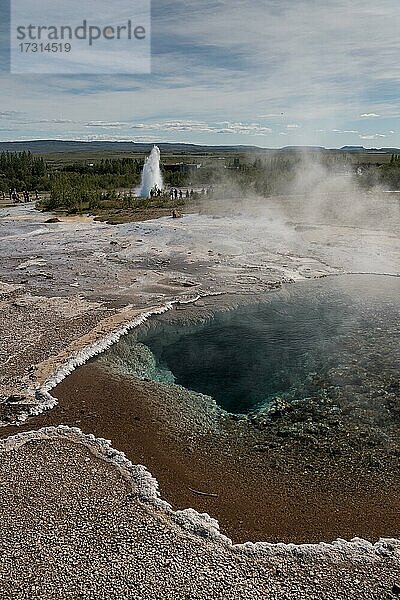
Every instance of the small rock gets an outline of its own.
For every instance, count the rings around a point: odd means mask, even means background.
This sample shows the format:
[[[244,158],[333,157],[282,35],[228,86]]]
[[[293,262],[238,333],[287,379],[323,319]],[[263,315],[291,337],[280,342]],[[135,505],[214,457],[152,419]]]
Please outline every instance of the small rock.
[[[397,595],[395,596],[400,596],[400,585],[396,583],[395,583],[392,588],[392,594]]]
[[[10,395],[6,400],[7,403],[16,403],[21,402],[26,400],[25,396],[19,395]]]

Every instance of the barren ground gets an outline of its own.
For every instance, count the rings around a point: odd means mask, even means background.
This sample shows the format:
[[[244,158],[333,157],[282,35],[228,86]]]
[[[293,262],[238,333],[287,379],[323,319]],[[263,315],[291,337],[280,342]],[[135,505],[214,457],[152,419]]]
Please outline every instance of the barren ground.
[[[4,424],[2,438],[12,433],[6,427],[24,416],[36,404],[34,393],[71,354],[131,322],[141,311],[178,299],[185,301],[202,294],[262,292],[281,282],[345,272],[359,272],[399,274],[400,248],[398,199],[393,196],[375,202],[366,197],[366,213],[339,220],[322,211],[305,215],[299,198],[272,202],[261,210],[259,203],[233,209],[213,206],[210,214],[188,215],[179,221],[166,217],[158,220],[114,226],[83,219],[65,219],[60,223],[45,223],[51,215],[35,212],[33,205],[0,208],[0,310],[1,411]],[[0,499],[2,569],[1,584],[3,598],[333,598],[395,598],[400,580],[400,553],[398,543],[333,546],[314,545],[307,550],[279,546],[257,547],[256,553],[233,549],[221,539],[209,539],[178,526],[170,514],[127,495],[127,484],[111,461],[106,463],[89,451],[77,433],[72,441],[55,433],[52,438],[28,442],[13,450],[2,448],[0,482],[3,492]]]

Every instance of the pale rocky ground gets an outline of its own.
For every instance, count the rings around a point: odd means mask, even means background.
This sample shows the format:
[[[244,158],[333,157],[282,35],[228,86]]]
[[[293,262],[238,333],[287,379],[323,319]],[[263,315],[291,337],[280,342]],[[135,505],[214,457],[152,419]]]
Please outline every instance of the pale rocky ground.
[[[3,416],[9,419],[35,401],[33,391],[74,351],[128,323],[142,309],[160,305],[174,299],[187,300],[201,294],[260,292],[277,282],[348,272],[362,272],[400,274],[399,200],[394,194],[373,202],[366,197],[367,210],[356,210],[350,199],[340,219],[321,210],[300,211],[298,198],[261,210],[258,203],[239,208],[216,207],[211,215],[187,215],[181,220],[165,219],[117,226],[95,223],[88,219],[66,219],[59,223],[45,223],[50,215],[37,213],[32,205],[0,209],[0,395]],[[393,586],[400,583],[400,555],[394,544],[384,555],[369,549],[364,555],[318,549],[308,557],[294,550],[247,557],[220,544],[181,531],[168,517],[126,497],[126,485],[116,471],[77,444],[56,439],[39,443],[32,442],[10,453],[1,453],[2,582],[1,598],[372,598],[390,598]],[[22,398],[11,406],[6,399],[15,394]]]
[[[213,539],[205,528],[199,527],[197,535],[182,528],[163,512],[140,500],[140,480],[124,477],[120,470],[96,456],[75,436],[53,435],[41,440],[39,436],[16,449],[3,443],[0,454],[0,480],[1,484],[0,511],[3,525],[0,532],[1,564],[1,597],[5,600],[40,598],[168,599],[261,599],[288,600],[353,599],[374,600],[396,598],[392,591],[400,575],[400,542],[390,541],[375,546],[360,541],[350,550],[346,545],[297,547],[232,547],[223,540]]]

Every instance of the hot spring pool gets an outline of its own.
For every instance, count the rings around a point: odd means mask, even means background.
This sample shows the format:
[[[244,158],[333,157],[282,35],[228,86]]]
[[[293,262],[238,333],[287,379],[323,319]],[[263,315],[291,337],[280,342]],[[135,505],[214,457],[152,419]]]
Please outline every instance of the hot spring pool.
[[[278,396],[288,400],[302,398],[319,393],[329,393],[349,400],[366,419],[378,411],[380,419],[384,419],[387,411],[382,409],[382,388],[387,396],[399,373],[399,304],[400,279],[394,277],[349,275],[307,281],[285,286],[280,290],[267,293],[261,298],[235,309],[218,311],[211,317],[199,317],[197,322],[187,317],[185,311],[151,318],[146,325],[128,335],[107,353],[123,372],[169,384],[176,384],[212,397],[221,408],[231,413],[247,413],[266,407]]]

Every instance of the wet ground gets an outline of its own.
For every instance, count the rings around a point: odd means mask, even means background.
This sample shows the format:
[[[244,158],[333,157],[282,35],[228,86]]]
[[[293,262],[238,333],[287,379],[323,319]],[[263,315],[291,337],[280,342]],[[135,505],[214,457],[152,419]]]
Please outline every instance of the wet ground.
[[[283,289],[256,297],[242,297],[239,308],[232,308],[235,298],[211,298],[156,316],[124,338],[103,354],[77,370],[51,392],[60,402],[56,408],[32,420],[18,430],[67,424],[108,439],[135,463],[145,464],[160,483],[162,496],[179,510],[191,506],[218,519],[222,532],[236,542],[255,541],[313,543],[357,536],[369,540],[400,535],[400,492],[398,476],[400,455],[398,374],[399,370],[398,332],[395,325],[399,317],[398,295],[400,278],[360,276],[333,276],[327,279],[286,285]],[[242,347],[230,367],[236,374],[235,384],[243,392],[238,373],[250,356],[244,337],[242,319],[252,317],[246,332],[253,342],[261,327],[272,325],[266,314],[278,305],[287,326],[295,312],[298,320],[292,325],[291,355],[287,355],[289,338],[284,349],[277,348],[281,368],[286,359],[294,361],[299,369],[285,393],[273,395],[260,406],[246,407],[246,415],[231,415],[219,409],[216,400],[166,382],[166,363],[157,365],[152,354],[143,350],[145,341],[158,353],[164,348],[182,347],[182,338],[229,323],[232,329],[239,314]],[[308,352],[299,354],[300,346],[292,347],[298,333],[304,336],[299,316],[310,310],[313,306],[314,330],[304,344]],[[256,392],[265,393],[262,366],[258,364],[253,384]],[[275,376],[280,383],[289,381],[275,363]],[[198,370],[214,368],[218,357],[213,355],[212,366],[199,362]],[[323,313],[324,324],[315,317],[317,305]],[[323,341],[330,354],[320,357]],[[191,358],[195,361],[202,358],[198,353]],[[279,333],[274,322],[273,335]],[[256,322],[257,332],[250,330]],[[185,355],[182,364],[191,359]],[[230,330],[230,343],[235,336]],[[228,397],[223,389],[223,402]],[[318,369],[317,358],[322,358]]]
[[[159,305],[176,298],[186,301],[201,294],[220,293],[240,304],[243,294],[262,293],[284,282],[347,272],[399,274],[400,256],[399,204],[393,194],[388,198],[365,198],[364,211],[338,210],[341,203],[351,208],[351,201],[341,197],[333,202],[337,212],[323,209],[304,210],[304,198],[292,198],[205,207],[201,215],[187,215],[180,221],[167,217],[144,223],[130,223],[117,226],[87,222],[46,223],[52,215],[36,213],[32,205],[0,209],[0,294],[2,335],[0,340],[2,413],[9,423],[36,401],[32,394],[69,355],[128,323],[140,308]],[[212,410],[204,430],[204,417],[186,419],[189,397],[171,395],[169,409],[156,383],[139,381],[135,388],[109,375],[91,363],[61,383],[56,392],[61,401],[58,407],[39,419],[71,422],[91,433],[112,438],[114,445],[131,453],[131,457],[149,467],[160,480],[162,493],[176,506],[194,506],[211,512],[217,499],[237,496],[237,506],[222,516],[226,530],[232,531],[234,539],[262,538],[270,521],[269,539],[319,540],[337,537],[390,535],[398,521],[398,486],[393,474],[399,471],[396,450],[382,467],[379,441],[360,436],[352,443],[355,465],[364,464],[360,477],[349,469],[347,420],[335,417],[326,433],[315,435],[315,424],[331,422],[331,406],[314,405],[308,421],[304,423],[304,407],[277,406],[273,431],[274,439],[264,444],[265,428],[262,422],[242,424],[245,436],[253,436],[252,455],[260,456],[254,474],[271,493],[268,508],[255,536],[254,518],[240,518],[247,503],[257,508],[256,486],[246,484],[249,471],[248,457],[234,443],[225,459],[237,466],[243,482],[237,490],[238,477],[220,477],[224,444],[214,454],[208,433],[217,427],[233,439],[238,437],[238,423],[222,422]],[[383,591],[370,581],[362,592],[366,598],[384,597]],[[293,535],[282,530],[282,516],[287,512]],[[316,512],[327,525],[323,533],[315,527]],[[305,503],[299,503],[305,481],[310,481]],[[183,446],[176,432],[187,427],[188,434]],[[33,418],[23,428],[32,429],[44,422]],[[327,459],[332,447],[333,438],[340,453]],[[3,438],[21,429],[6,427],[2,432]],[[310,441],[305,455],[298,451],[305,439]],[[138,441],[134,449],[131,444],[132,435]],[[178,461],[185,450],[186,460]],[[319,557],[318,570],[324,568]]]

